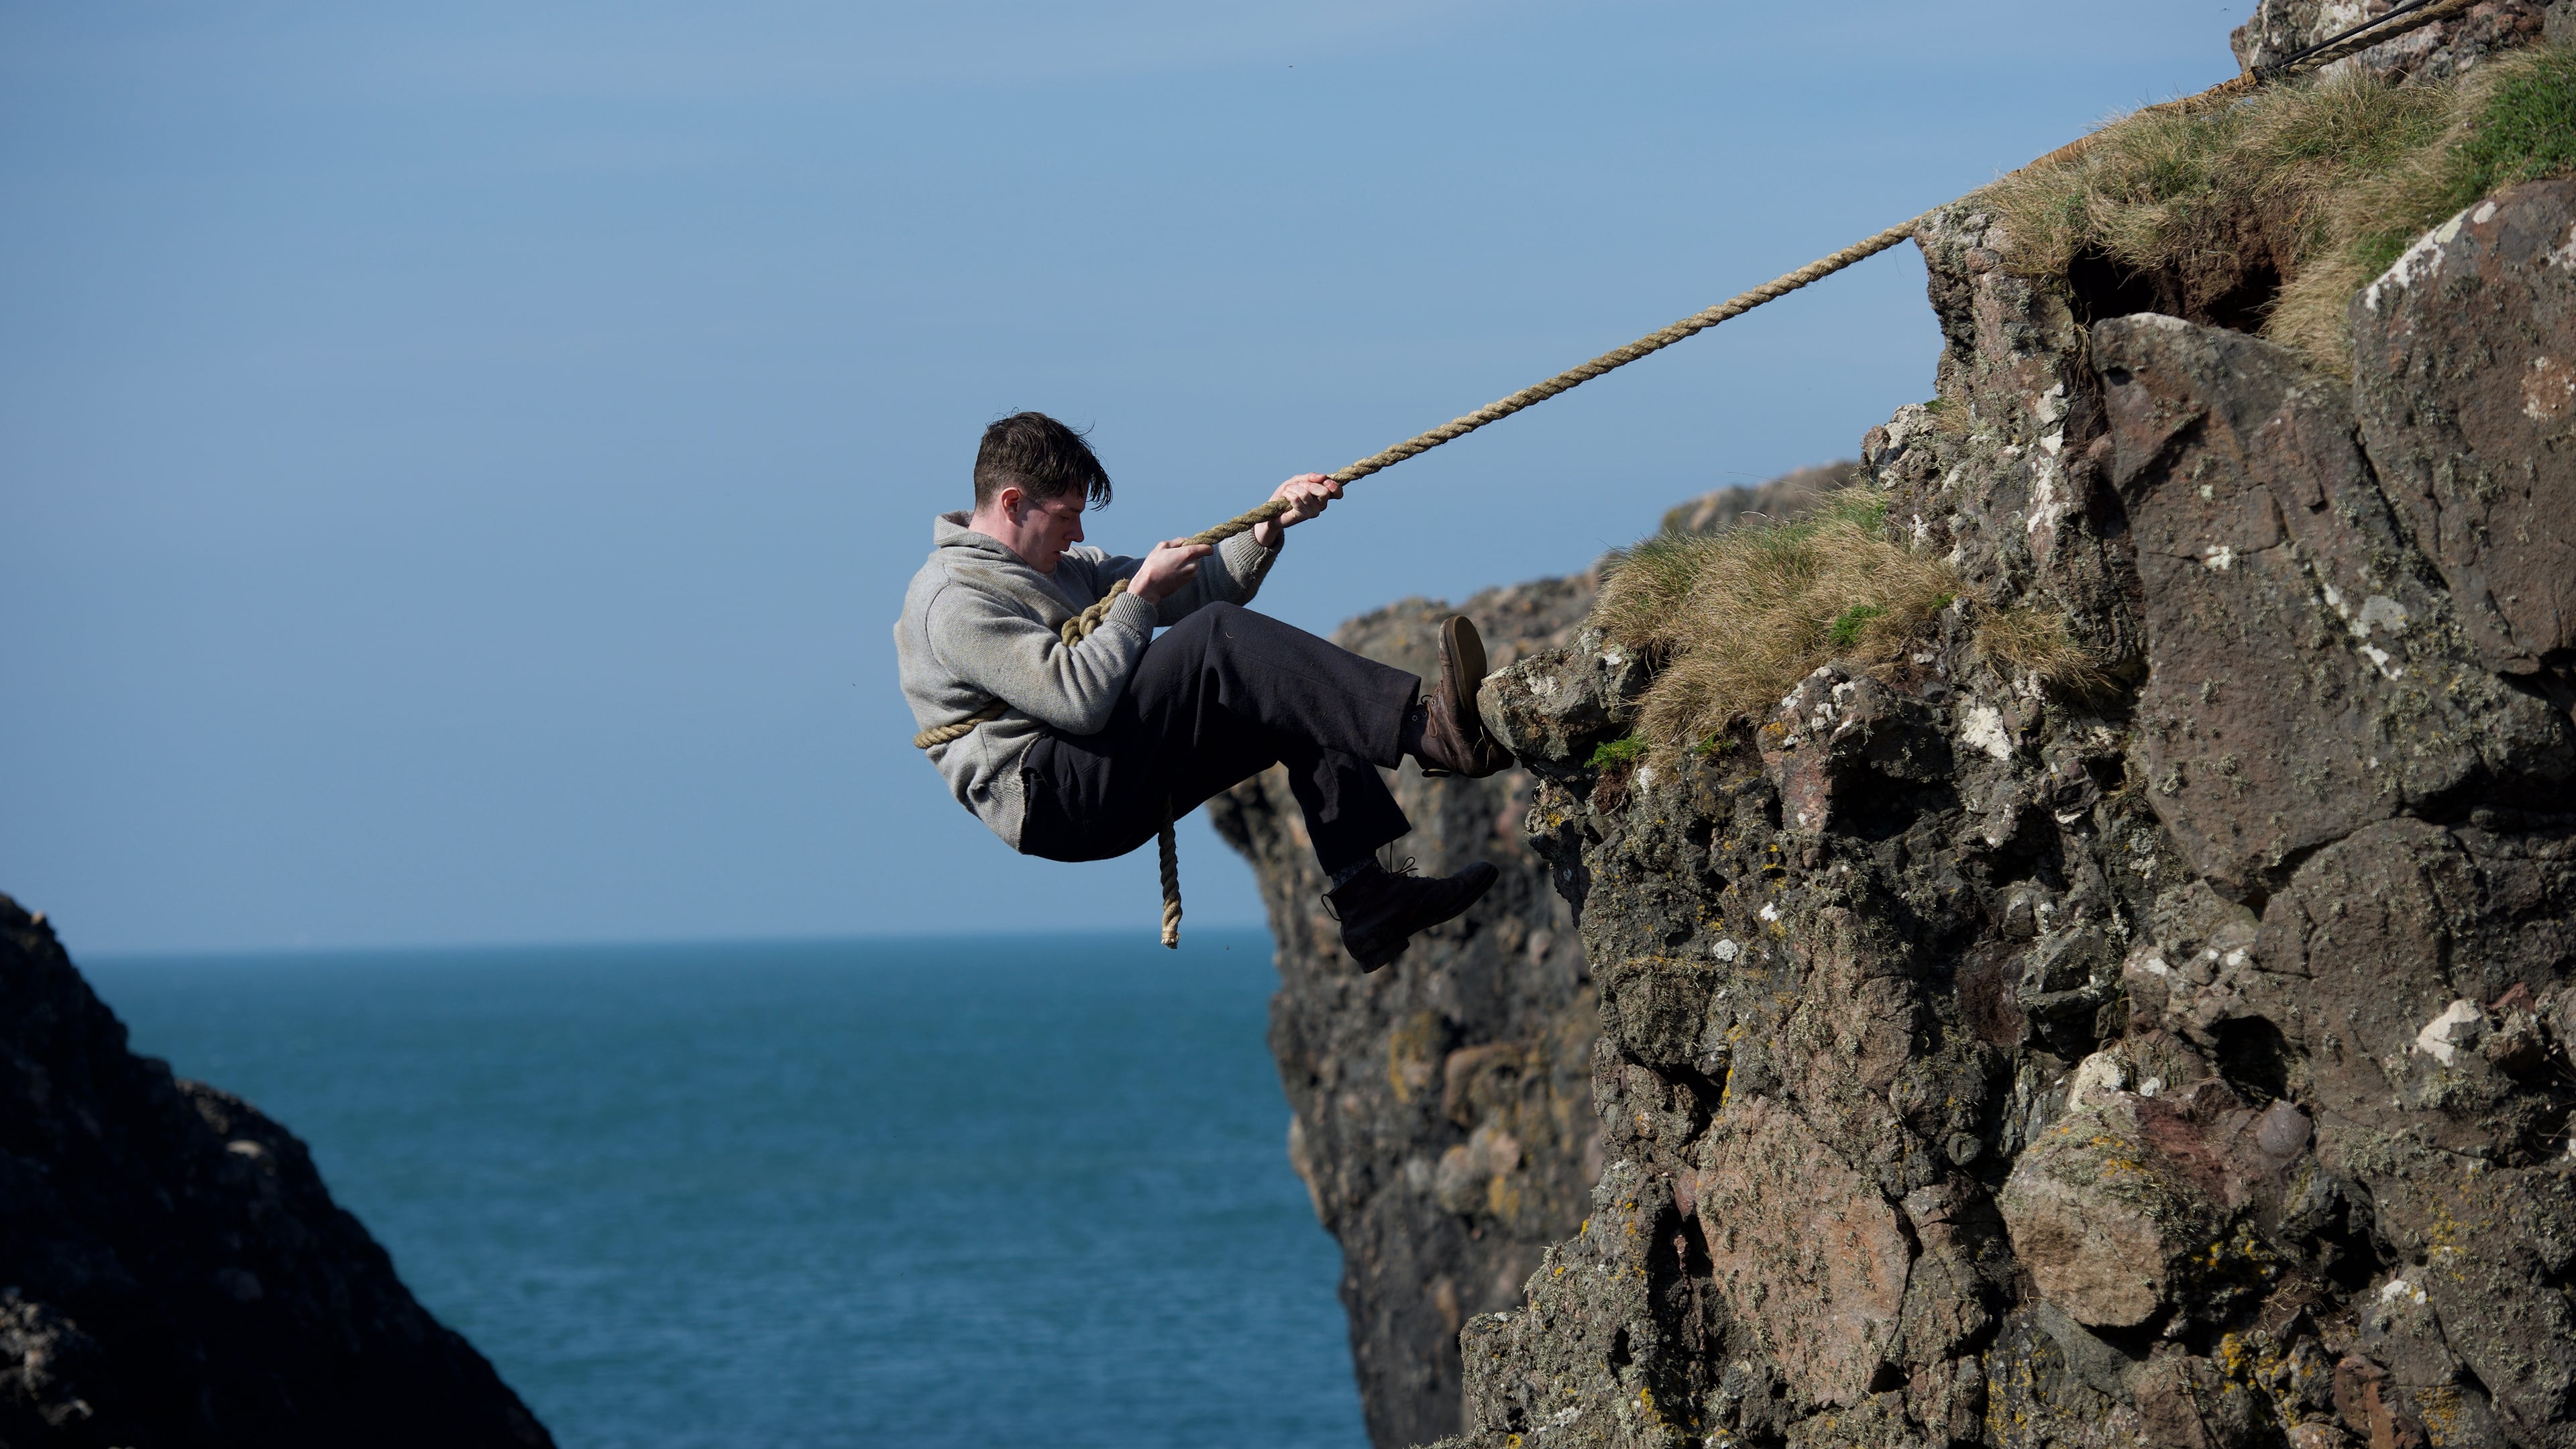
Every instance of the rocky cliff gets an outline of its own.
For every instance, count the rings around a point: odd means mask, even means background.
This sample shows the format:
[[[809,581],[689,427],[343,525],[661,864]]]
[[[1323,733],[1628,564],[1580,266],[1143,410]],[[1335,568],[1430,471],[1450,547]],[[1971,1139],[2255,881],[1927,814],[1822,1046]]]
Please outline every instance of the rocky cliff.
[[[1464,1335],[1473,1444],[2576,1444],[2576,1214],[2569,1135],[2576,1019],[2576,677],[2576,183],[2509,187],[2439,226],[2352,303],[2350,385],[2253,336],[2164,314],[2084,320],[2076,288],[1997,265],[2010,240],[1973,202],[1943,211],[1920,238],[1946,338],[1938,405],[1902,409],[1864,449],[1891,531],[1949,559],[1965,588],[1910,654],[1828,663],[1720,746],[1594,770],[1590,750],[1622,729],[1641,670],[1574,645],[1521,660],[1488,684],[1487,714],[1539,778],[1523,822],[1537,852],[1583,884],[1583,934],[1605,1025],[1593,1077],[1611,1158],[1583,1229],[1550,1250],[1521,1307],[1472,1319]],[[2008,606],[2061,611],[2112,682],[2080,696],[1998,667],[1970,623]]]
[[[1273,1003],[1272,1043],[1294,1111],[1288,1155],[1345,1255],[1343,1288],[1365,1416],[1376,1444],[1410,1446],[1462,1427],[1458,1333],[1466,1317],[1515,1304],[1544,1247],[1577,1227],[1601,1168],[1601,1130],[1590,1105],[1590,1062],[1599,1019],[1571,906],[1574,884],[1532,851],[1519,825],[1533,785],[1525,769],[1481,781],[1427,780],[1408,762],[1395,787],[1417,831],[1397,848],[1429,873],[1448,873],[1481,858],[1503,870],[1501,884],[1464,918],[1417,941],[1393,969],[1364,976],[1342,952],[1296,806],[1274,771],[1209,803],[1214,827],[1256,866],[1276,940],[1283,988]],[[1590,573],[1483,592],[1458,606],[1413,599],[1350,621],[1334,637],[1346,647],[1429,678],[1436,665],[1436,625],[1452,611],[1475,618],[1496,666],[1570,643],[1593,602],[1598,578]],[[1794,517],[1856,473],[1856,461],[1800,470],[1760,485],[1719,489],[1672,509],[1664,527],[1694,533],[1726,527],[1747,516]]]
[[[1591,1106],[1589,1059],[1598,1016],[1571,910],[1519,829],[1533,780],[1519,769],[1482,781],[1424,779],[1409,761],[1394,783],[1415,830],[1397,849],[1428,873],[1445,874],[1484,858],[1504,871],[1498,886],[1466,916],[1418,939],[1391,968],[1365,975],[1341,952],[1299,812],[1275,769],[1210,802],[1214,827],[1255,864],[1275,937],[1282,986],[1272,1005],[1271,1042],[1293,1110],[1288,1155],[1344,1253],[1343,1291],[1366,1423],[1379,1446],[1418,1444],[1460,1428],[1461,1380],[1456,1336],[1467,1317],[1516,1304],[1545,1247],[1579,1223],[1600,1166],[1600,1129]],[[1497,662],[1566,641],[1592,602],[1594,580],[1581,576],[1486,592],[1466,602]],[[1436,629],[1449,607],[1414,599],[1354,620],[1335,635],[1347,648],[1426,676],[1436,671]]]
[[[1523,768],[1492,783],[1406,782],[1435,869],[1475,852],[1507,863],[1516,891],[1380,980],[1339,973],[1278,793],[1256,782],[1228,807],[1270,890],[1284,979],[1275,1035],[1299,1123],[1291,1149],[1349,1257],[1355,1345],[1381,1443],[1438,1426],[1445,1383],[1414,1335],[1425,1316],[1461,1317],[1467,1446],[1755,1444],[2270,1446],[2576,1444],[2576,595],[2576,181],[2496,190],[2420,237],[2349,303],[2350,374],[2249,334],[2278,278],[2196,252],[2193,277],[2016,269],[2010,228],[1974,198],[1940,212],[1919,239],[1945,341],[1935,402],[1903,409],[1864,441],[1865,479],[1889,539],[1956,572],[1957,595],[1897,651],[1826,659],[1759,714],[1703,740],[1632,737],[1661,666],[1576,623],[1573,598],[1533,625],[1482,701]],[[1606,1160],[1580,1223],[1545,1248],[1517,1296],[1499,1291],[1581,1174],[1567,1062],[1595,1008],[1589,1089]],[[2530,29],[2485,6],[2414,59],[2438,73]],[[1353,625],[1351,641],[1417,667],[1433,606],[1408,604]],[[2021,668],[1994,628],[2036,618],[2064,631],[2086,669]]]
[[[548,1446],[553,1441],[472,1346],[421,1309],[360,1223],[332,1202],[302,1142],[244,1102],[129,1052],[124,1028],[90,990],[44,922],[0,895],[0,1285],[0,1444],[11,1446],[421,1446]]]

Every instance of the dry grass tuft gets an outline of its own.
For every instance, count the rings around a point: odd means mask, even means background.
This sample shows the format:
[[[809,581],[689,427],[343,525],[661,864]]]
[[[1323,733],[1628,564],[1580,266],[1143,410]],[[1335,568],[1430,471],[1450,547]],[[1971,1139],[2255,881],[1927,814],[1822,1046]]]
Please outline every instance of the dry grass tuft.
[[[2062,612],[2026,606],[2004,610],[1980,609],[1973,637],[1974,655],[2011,679],[2034,675],[2041,684],[2062,694],[2082,698],[2100,698],[2115,692],[2116,684],[2089,651],[2074,639]]]
[[[2079,157],[2012,173],[1979,194],[1997,209],[2012,240],[2008,266],[2027,275],[2063,275],[2077,255],[2092,253],[2137,272],[2233,267],[2256,231],[2287,279],[2263,324],[2263,335],[2336,372],[2349,372],[2351,347],[2344,314],[2353,293],[2386,268],[2415,237],[2489,192],[2515,182],[2576,174],[2576,50],[2542,47],[2492,59],[2453,81],[2395,87],[2359,71],[2267,87],[2232,105],[2199,115],[2141,114],[2111,123]]]
[[[1864,488],[1830,495],[1813,513],[1789,523],[1753,523],[1710,536],[1656,535],[1615,557],[1592,619],[1612,641],[1657,662],[1660,671],[1643,702],[1637,735],[1660,755],[1720,733],[1737,720],[1764,718],[1803,676],[1834,657],[1876,662],[1892,659],[1960,589],[1959,579],[1946,562],[1914,553],[1886,538],[1881,502]]]

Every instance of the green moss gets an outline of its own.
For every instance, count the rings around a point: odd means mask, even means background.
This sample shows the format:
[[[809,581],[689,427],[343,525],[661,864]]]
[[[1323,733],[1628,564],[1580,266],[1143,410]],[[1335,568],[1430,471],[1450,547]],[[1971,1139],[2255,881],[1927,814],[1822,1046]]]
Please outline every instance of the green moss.
[[[1887,613],[1883,607],[1872,605],[1855,605],[1836,617],[1828,629],[1828,641],[1835,649],[1849,649],[1858,643],[1864,624]]]
[[[2459,192],[2462,205],[2505,185],[2565,174],[2576,167],[2576,52],[2553,50],[2543,53],[2535,67],[2498,88],[2475,123],[2475,134],[2459,149],[2468,169]]]
[[[2505,186],[2576,173],[2576,52],[2552,48],[2539,53],[2535,62],[2494,88],[2466,119],[2466,135],[2444,150],[2434,171],[2435,186],[2427,187],[2417,207],[2361,238],[2356,252],[2363,269],[2373,275],[2385,271],[2427,227]]]
[[[1647,745],[1632,736],[1597,745],[1586,764],[1597,770],[1632,763],[1647,754]]]

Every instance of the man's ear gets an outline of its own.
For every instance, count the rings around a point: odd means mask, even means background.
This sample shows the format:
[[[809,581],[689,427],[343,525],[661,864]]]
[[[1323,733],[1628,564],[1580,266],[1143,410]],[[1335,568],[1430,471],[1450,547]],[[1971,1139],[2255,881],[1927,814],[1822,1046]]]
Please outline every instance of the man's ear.
[[[994,501],[997,512],[1015,524],[1021,521],[1019,513],[1026,501],[1025,491],[1015,485],[1006,485],[997,494]]]

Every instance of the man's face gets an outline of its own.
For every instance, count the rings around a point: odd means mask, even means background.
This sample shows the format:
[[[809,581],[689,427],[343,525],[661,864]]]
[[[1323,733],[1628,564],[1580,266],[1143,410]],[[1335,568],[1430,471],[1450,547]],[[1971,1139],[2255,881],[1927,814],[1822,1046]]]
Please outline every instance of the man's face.
[[[1052,573],[1066,547],[1084,540],[1082,521],[1084,498],[1076,492],[1047,500],[1022,503],[1018,521],[1021,535],[1014,548],[1028,563],[1042,573]]]

